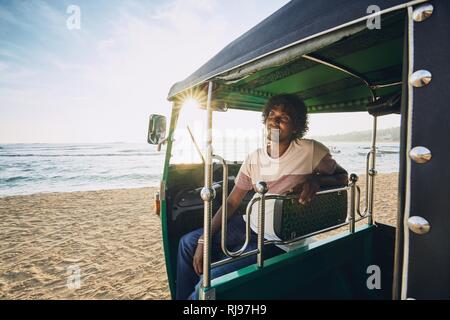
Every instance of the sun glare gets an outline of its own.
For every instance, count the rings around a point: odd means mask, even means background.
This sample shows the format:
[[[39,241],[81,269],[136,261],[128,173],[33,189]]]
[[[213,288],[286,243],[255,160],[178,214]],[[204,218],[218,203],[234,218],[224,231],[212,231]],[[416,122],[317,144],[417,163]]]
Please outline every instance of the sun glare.
[[[186,108],[198,108],[200,105],[199,101],[194,98],[187,98],[183,104],[183,109]]]

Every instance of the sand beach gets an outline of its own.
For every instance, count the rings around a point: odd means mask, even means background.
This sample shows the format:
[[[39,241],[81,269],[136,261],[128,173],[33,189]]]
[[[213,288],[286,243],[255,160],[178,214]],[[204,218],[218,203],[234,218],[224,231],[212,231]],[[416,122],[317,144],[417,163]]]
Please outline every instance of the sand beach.
[[[163,257],[159,217],[153,213],[153,196],[155,188],[138,188],[84,192],[54,193],[7,197],[0,199],[0,261],[0,298],[5,299],[165,299],[169,298],[165,268]],[[68,278],[78,266],[81,282],[79,288],[68,288]]]

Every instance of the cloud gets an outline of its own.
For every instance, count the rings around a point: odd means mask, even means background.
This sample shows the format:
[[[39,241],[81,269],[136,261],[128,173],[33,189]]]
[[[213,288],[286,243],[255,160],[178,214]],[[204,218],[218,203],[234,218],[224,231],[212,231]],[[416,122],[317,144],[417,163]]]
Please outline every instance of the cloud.
[[[12,13],[14,12],[12,12],[5,7],[0,7],[0,30],[5,31],[7,26],[11,25],[16,28],[28,29],[32,28],[32,25],[19,18]]]

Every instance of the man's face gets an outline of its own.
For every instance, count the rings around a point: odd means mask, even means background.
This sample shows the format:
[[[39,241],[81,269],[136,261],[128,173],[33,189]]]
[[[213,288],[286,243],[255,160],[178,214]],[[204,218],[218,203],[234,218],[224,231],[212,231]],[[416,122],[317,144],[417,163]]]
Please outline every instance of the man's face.
[[[267,139],[276,143],[291,142],[294,129],[293,125],[293,121],[290,115],[285,111],[283,106],[276,106],[271,109],[268,115],[266,122]]]

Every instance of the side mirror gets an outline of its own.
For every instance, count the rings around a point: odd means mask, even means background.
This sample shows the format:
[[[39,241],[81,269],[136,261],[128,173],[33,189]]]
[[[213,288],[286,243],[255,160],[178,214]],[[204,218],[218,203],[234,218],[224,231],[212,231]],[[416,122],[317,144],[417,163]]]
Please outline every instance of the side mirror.
[[[397,92],[387,97],[383,97],[376,101],[368,104],[367,107],[368,113],[374,116],[381,116],[391,114],[400,114],[401,106],[401,92]]]
[[[155,114],[151,114],[149,119],[148,136],[147,140],[149,144],[156,145],[158,145],[158,151],[160,150],[161,144],[162,144],[166,142],[166,120],[165,116]]]

